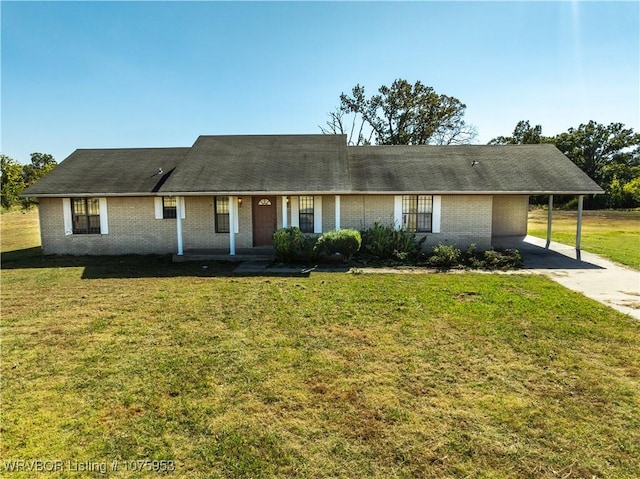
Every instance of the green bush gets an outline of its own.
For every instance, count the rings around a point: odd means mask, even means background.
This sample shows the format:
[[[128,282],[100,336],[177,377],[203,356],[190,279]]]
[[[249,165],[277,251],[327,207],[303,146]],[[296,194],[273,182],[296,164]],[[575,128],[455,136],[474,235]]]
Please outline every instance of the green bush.
[[[318,258],[319,255],[317,250],[316,245],[319,239],[319,236],[313,235],[308,235],[310,236],[305,236],[305,240],[303,252],[306,262],[315,262]]]
[[[503,250],[488,250],[484,252],[483,263],[483,267],[487,269],[494,270],[498,269],[505,270],[519,268],[522,266],[522,258],[519,251],[515,249],[507,249]]]
[[[390,260],[415,261],[421,252],[422,245],[426,239],[426,236],[417,241],[415,233],[402,229],[397,231],[393,226],[387,225],[382,225],[377,221],[373,226],[361,233],[362,239],[362,243],[361,254],[366,257],[377,260]]]
[[[432,255],[428,258],[428,263],[439,268],[449,268],[458,265],[461,257],[461,251],[453,246],[440,244],[434,247]]]
[[[352,229],[343,229],[335,231],[331,231],[323,234],[317,241],[315,245],[315,249],[319,254],[328,255],[339,253],[345,262],[348,262],[351,258],[360,248],[362,242],[360,232]]]
[[[304,235],[298,227],[288,227],[276,231],[273,236],[275,253],[278,260],[284,262],[293,262],[296,256],[306,251],[307,247],[307,240]]]
[[[478,269],[484,268],[485,266],[483,259],[483,253],[477,251],[475,243],[472,243],[467,249],[467,250],[462,253],[461,258],[461,263],[466,266],[471,268]]]

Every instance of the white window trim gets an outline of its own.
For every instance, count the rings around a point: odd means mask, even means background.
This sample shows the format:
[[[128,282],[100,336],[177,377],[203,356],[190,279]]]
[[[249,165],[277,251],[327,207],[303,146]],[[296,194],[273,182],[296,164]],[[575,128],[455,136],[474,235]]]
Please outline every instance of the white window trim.
[[[71,202],[71,198],[62,198],[64,232],[65,236],[73,235],[73,226]],[[98,197],[99,204],[100,224],[100,234],[103,235],[109,234],[108,208],[107,203],[107,197]]]
[[[71,204],[71,198],[62,198],[63,211],[64,231],[65,236],[73,235],[73,226]]]
[[[431,233],[441,233],[441,211],[442,195],[432,195],[432,229]],[[397,231],[402,228],[402,201],[403,195],[394,195],[394,225]]]
[[[394,195],[394,226],[396,230],[402,229],[402,220],[403,216],[402,211],[402,205],[403,207],[402,201],[403,195]]]
[[[432,233],[440,233],[441,229],[441,195],[433,195],[432,200]]]
[[[163,198],[165,198],[161,196],[157,196],[159,197],[154,197],[154,205],[155,219],[164,219],[163,212],[164,211],[163,204]],[[180,209],[181,219],[186,219],[186,214],[185,201],[184,197],[178,197],[178,201],[180,201]]]
[[[313,212],[314,216],[314,233],[318,234],[323,232],[322,229],[322,196],[314,196],[314,208]]]
[[[298,196],[292,196],[291,199],[291,226],[294,227],[299,227],[299,205]]]
[[[155,219],[163,219],[163,197],[156,197],[155,196],[154,201]]]
[[[100,234],[103,235],[109,234],[109,230],[108,225],[109,224],[108,220],[107,197],[99,197],[100,229]]]

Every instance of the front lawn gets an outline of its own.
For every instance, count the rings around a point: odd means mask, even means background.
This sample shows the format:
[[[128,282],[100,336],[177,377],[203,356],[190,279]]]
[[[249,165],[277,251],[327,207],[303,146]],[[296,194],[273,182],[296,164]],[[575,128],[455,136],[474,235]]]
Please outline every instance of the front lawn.
[[[108,477],[131,477],[132,460],[171,460],[176,467],[169,478],[306,477],[489,477],[517,478],[596,477],[636,478],[640,473],[640,323],[541,277],[530,275],[455,274],[397,275],[312,274],[309,278],[233,277],[222,264],[172,264],[163,258],[9,258],[2,270],[2,392],[0,467],[5,473],[7,460],[62,460],[64,469],[88,463],[119,465]],[[66,470],[62,477],[88,477],[92,474]],[[3,236],[11,231],[11,220],[3,220]],[[34,477],[25,470],[10,477]],[[155,477],[162,474],[138,473],[138,477]]]
[[[636,269],[640,269],[640,210],[628,211],[604,210],[585,210],[583,214],[582,239],[582,250],[598,254]],[[577,212],[573,211],[553,210],[552,240],[569,245],[575,245],[576,236]],[[528,234],[546,239],[547,225],[547,209],[536,209],[529,212]]]

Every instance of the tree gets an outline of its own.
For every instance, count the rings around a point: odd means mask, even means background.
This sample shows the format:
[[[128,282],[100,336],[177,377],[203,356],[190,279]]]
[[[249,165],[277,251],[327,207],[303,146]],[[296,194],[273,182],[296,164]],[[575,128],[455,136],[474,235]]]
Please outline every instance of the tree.
[[[367,144],[372,142],[379,145],[391,145],[458,144],[470,142],[476,135],[476,129],[463,120],[466,106],[455,97],[439,94],[431,87],[425,86],[419,80],[413,85],[402,79],[396,79],[390,87],[383,85],[378,89],[379,93],[367,98],[364,87],[358,84],[352,90],[352,96],[342,93],[340,97],[340,106],[332,113],[326,127],[320,127],[324,133],[334,133],[347,134],[349,143],[353,145]],[[346,115],[353,115],[349,120]]]
[[[584,207],[610,207],[614,208],[639,206],[640,202],[634,194],[637,183],[635,179],[640,178],[640,134],[633,133],[633,129],[627,128],[621,123],[612,123],[607,126],[591,121],[576,128],[570,128],[567,132],[551,137],[542,136],[542,126],[531,127],[529,121],[519,121],[510,137],[500,136],[491,140],[490,145],[552,143],[605,190],[605,194],[587,200]],[[535,204],[544,202],[544,197],[533,196],[530,201]]]
[[[542,136],[542,125],[537,125],[531,128],[529,121],[519,121],[514,130],[512,136],[508,137],[500,136],[491,140],[488,144],[493,145],[520,144],[537,144],[550,142],[550,138]]]
[[[57,163],[52,155],[37,152],[31,153],[31,163],[24,166],[24,178],[25,186],[29,186],[34,183],[55,167]]]
[[[23,166],[11,158],[5,155],[0,155],[1,187],[1,204],[3,208],[8,208],[18,203],[20,200],[19,196],[25,187],[23,173]]]
[[[554,144],[578,166],[602,187],[606,187],[606,170],[616,164],[632,167],[640,165],[640,134],[634,133],[633,129],[624,127],[623,123],[612,123],[607,126],[590,121],[586,124],[581,124],[577,129],[571,128],[565,133],[558,135],[554,138]]]

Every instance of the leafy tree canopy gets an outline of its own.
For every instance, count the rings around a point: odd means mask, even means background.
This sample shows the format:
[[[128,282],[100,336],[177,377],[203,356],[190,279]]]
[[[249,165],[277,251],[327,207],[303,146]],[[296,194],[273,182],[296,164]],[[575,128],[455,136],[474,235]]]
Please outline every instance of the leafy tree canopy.
[[[347,134],[349,144],[356,145],[368,144],[389,145],[458,144],[470,142],[476,135],[476,129],[464,121],[465,104],[454,97],[436,93],[432,87],[426,86],[419,81],[412,85],[406,80],[396,79],[390,87],[383,85],[378,89],[378,93],[367,98],[364,87],[358,84],[352,90],[351,96],[344,93],[340,94],[340,106],[333,112],[329,113],[330,120],[320,129],[325,133]]]
[[[542,136],[542,126],[531,127],[529,121],[519,121],[510,137],[501,136],[491,140],[488,144],[523,144],[552,143],[606,191],[605,195],[587,199],[590,207],[636,207],[640,205],[638,189],[640,174],[640,135],[621,123],[602,124],[591,121],[576,128],[570,128],[565,132],[552,137]],[[543,202],[542,197],[532,197],[533,202]]]
[[[54,168],[57,164],[54,158],[51,154],[46,154],[37,152],[31,153],[31,163],[24,166],[24,173],[25,185],[28,186],[32,184]]]
[[[607,167],[616,164],[632,167],[640,164],[640,134],[636,133],[630,128],[625,128],[622,123],[612,123],[607,126],[592,121],[586,124],[582,124],[577,128],[570,128],[567,132],[557,135],[554,139],[555,145],[577,165],[595,181],[601,184],[605,178]]]
[[[495,145],[518,144],[534,144],[547,143],[551,141],[550,138],[542,136],[542,125],[537,125],[531,128],[529,121],[519,121],[514,130],[512,136],[508,137],[500,136],[491,140],[488,144]]]
[[[7,208],[18,203],[20,199],[19,196],[24,188],[23,166],[11,158],[5,155],[0,155],[0,166],[1,176],[0,180],[1,186],[1,203],[2,207]]]
[[[2,190],[1,203],[3,207],[8,208],[21,202],[25,208],[31,202],[26,199],[20,199],[20,195],[26,187],[32,184],[43,176],[56,166],[56,162],[52,155],[35,152],[31,154],[31,164],[23,165],[5,155],[0,155],[1,171],[1,184]]]

